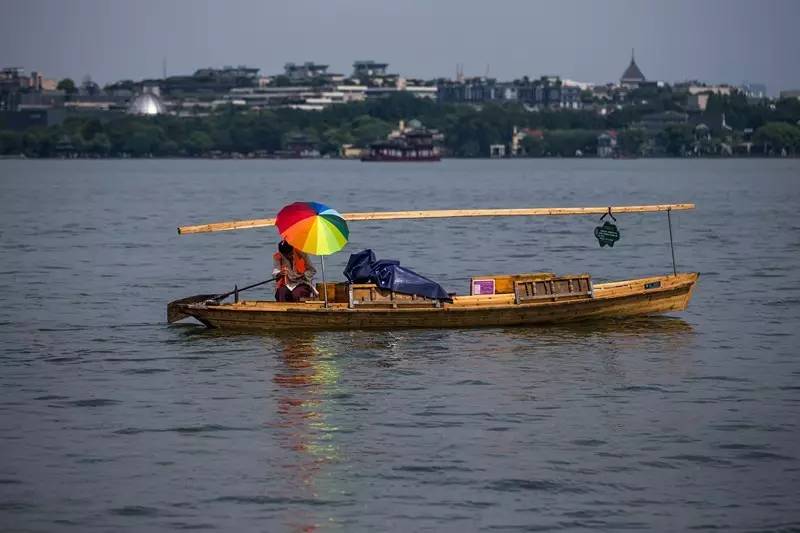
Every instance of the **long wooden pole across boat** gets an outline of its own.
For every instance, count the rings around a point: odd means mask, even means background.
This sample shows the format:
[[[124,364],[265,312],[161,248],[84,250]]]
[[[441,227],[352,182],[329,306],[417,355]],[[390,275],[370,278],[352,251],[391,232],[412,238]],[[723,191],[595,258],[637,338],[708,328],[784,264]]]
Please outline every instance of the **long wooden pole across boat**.
[[[468,217],[517,216],[550,216],[573,215],[602,215],[610,211],[614,214],[623,213],[635,213],[693,209],[695,205],[690,202],[680,204],[667,204],[620,206],[587,207],[547,208],[482,209],[433,210],[415,211],[400,211],[345,213],[341,216],[348,221],[373,221],[407,219]],[[178,227],[178,234],[186,234],[213,232],[274,226],[275,218],[256,219],[232,221]]]

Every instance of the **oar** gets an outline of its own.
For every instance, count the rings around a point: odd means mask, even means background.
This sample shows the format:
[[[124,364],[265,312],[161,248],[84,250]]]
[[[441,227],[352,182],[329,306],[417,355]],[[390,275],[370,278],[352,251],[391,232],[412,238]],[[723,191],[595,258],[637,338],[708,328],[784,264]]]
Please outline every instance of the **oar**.
[[[167,307],[167,313],[168,323],[172,323],[190,316],[182,311],[182,306],[190,304],[209,301],[217,303],[235,293],[250,289],[274,281],[276,276],[267,280],[260,282],[241,288],[237,288],[226,293],[217,295],[213,294],[202,294],[184,298],[170,302]]]

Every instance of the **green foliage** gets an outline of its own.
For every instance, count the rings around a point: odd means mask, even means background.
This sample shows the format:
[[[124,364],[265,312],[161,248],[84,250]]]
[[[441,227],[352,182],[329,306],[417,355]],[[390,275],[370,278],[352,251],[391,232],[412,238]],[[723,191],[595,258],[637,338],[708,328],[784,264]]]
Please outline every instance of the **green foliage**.
[[[367,115],[362,115],[354,119],[350,124],[351,134],[357,145],[364,146],[378,139],[385,138],[390,132],[392,128],[391,124],[380,119]]]
[[[23,152],[26,156],[35,157],[50,157],[56,154],[55,149],[61,134],[60,129],[56,128],[49,129],[39,128],[34,128],[24,132],[22,136],[22,146]]]
[[[103,133],[103,127],[99,120],[95,119],[91,119],[81,124],[80,129],[80,133],[84,140],[91,140],[98,134]]]
[[[11,131],[0,131],[0,154],[7,155],[14,155],[22,153],[23,147],[22,136],[15,132]]]
[[[159,148],[163,137],[163,131],[157,126],[146,124],[137,128],[123,143],[121,152],[128,154],[135,157],[149,156],[159,152]]]
[[[618,137],[618,148],[622,154],[626,155],[635,156],[641,155],[646,141],[647,141],[647,135],[644,130],[637,128],[629,128],[619,132]]]
[[[545,150],[546,146],[544,140],[536,136],[528,135],[522,139],[521,145],[522,147],[523,153],[529,157],[541,157],[545,155]]]
[[[100,156],[107,156],[111,150],[111,142],[109,138],[106,134],[101,132],[94,135],[87,143],[86,148],[88,152]]]
[[[742,94],[738,92],[728,96],[711,94],[707,103],[707,107],[702,116],[704,121],[712,122],[725,114],[726,123],[734,129],[740,131],[746,128],[757,129],[769,122],[779,122],[796,123],[800,118],[800,102],[796,99],[784,99],[771,104],[766,100],[751,102]]]
[[[585,154],[594,154],[596,151],[598,131],[586,130],[554,130],[552,131],[546,131],[544,136],[545,150],[547,154],[565,157],[573,157],[579,151]]]
[[[687,153],[694,142],[694,129],[691,125],[685,124],[673,124],[666,127],[657,137],[660,143],[668,154],[676,156],[683,156]]]
[[[191,155],[197,156],[209,151],[214,145],[210,136],[202,131],[196,131],[190,135],[185,144],[186,151]]]
[[[754,142],[768,145],[774,152],[779,152],[785,149],[789,153],[795,153],[800,152],[800,128],[787,123],[775,122],[770,122],[759,128],[755,133],[753,138]]]
[[[338,153],[342,145],[355,143],[355,137],[348,129],[338,128],[329,128],[323,132],[321,140],[320,153],[325,154],[334,155]]]
[[[73,80],[69,78],[65,78],[60,80],[56,87],[58,90],[62,90],[69,95],[73,94],[77,92],[77,88]]]
[[[532,112],[518,104],[488,104],[480,106],[445,104],[400,93],[381,98],[328,107],[324,110],[311,112],[282,108],[260,111],[242,111],[232,107],[223,108],[209,116],[192,118],[163,115],[155,117],[109,115],[108,121],[74,115],[60,125],[17,133],[3,132],[0,136],[0,153],[23,153],[32,157],[60,156],[71,150],[97,156],[202,156],[212,151],[247,154],[256,153],[267,154],[284,149],[288,134],[299,133],[314,141],[322,154],[336,155],[344,143],[363,147],[383,138],[402,120],[418,119],[424,126],[443,132],[446,152],[458,157],[488,157],[491,144],[508,144],[514,127],[544,130],[544,138],[527,137],[522,142],[522,151],[529,156],[574,156],[578,149],[586,155],[595,154],[598,134],[608,129],[619,129],[618,145],[621,154],[642,155],[653,152],[682,156],[690,152],[719,154],[719,138],[724,135],[731,136],[729,130],[711,129],[717,136],[697,141],[692,127],[686,124],[668,126],[663,132],[650,136],[635,126],[649,113],[674,109],[685,96],[667,89],[647,87],[631,94],[640,103],[625,106],[606,115],[587,110],[543,110]],[[793,124],[800,120],[800,102],[793,98],[772,103],[752,103],[739,94],[730,96],[714,96],[709,99],[710,110],[695,117],[694,123],[720,124],[723,112],[727,123],[739,133],[746,128],[756,128],[756,140],[775,152],[800,153]]]
[[[467,140],[463,145],[459,146],[458,150],[456,154],[461,157],[473,158],[474,157],[480,157],[482,153],[480,144],[474,140]]]
[[[614,129],[623,129],[634,123],[638,122],[646,114],[643,109],[637,106],[628,106],[614,111],[607,116],[607,127]]]

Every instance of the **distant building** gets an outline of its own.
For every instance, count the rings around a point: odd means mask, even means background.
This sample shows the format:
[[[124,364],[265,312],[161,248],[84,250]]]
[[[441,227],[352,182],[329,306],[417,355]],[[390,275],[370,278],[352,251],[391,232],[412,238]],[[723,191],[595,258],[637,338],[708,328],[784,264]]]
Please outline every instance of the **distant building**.
[[[623,73],[620,79],[620,85],[632,88],[636,88],[642,83],[646,82],[646,78],[636,63],[634,55],[634,51],[632,48],[631,60],[629,65]]]
[[[133,82],[132,80],[123,80],[107,85],[106,86],[104,92],[109,95],[115,97],[130,99],[137,93],[141,91],[142,84]]]
[[[287,136],[285,144],[286,146],[285,150],[276,151],[275,155],[282,158],[297,159],[317,158],[321,155],[316,143],[306,135],[301,133],[292,133]]]
[[[499,99],[503,93],[500,87],[498,87],[495,79],[477,77],[454,81],[450,80],[439,80],[437,87],[437,97],[440,102],[451,103],[467,103],[478,104]]]
[[[0,111],[15,111],[19,103],[20,90],[28,85],[28,81],[24,74],[24,69],[17,67],[8,67],[0,70]]]
[[[520,128],[514,126],[511,139],[511,156],[520,156],[525,154],[522,146],[522,142],[525,138],[530,137],[540,140],[540,141],[544,139],[544,132],[538,129]]]
[[[682,92],[690,95],[705,94],[713,94],[727,96],[737,92],[737,88],[726,84],[708,84],[697,81],[687,81],[674,84],[673,89],[674,92]]]
[[[367,93],[367,87],[363,85],[337,85],[335,88],[336,91],[341,92],[344,96],[344,101],[347,102],[362,101],[366,99]]]
[[[406,85],[399,89],[418,98],[423,98],[432,100],[436,100],[438,96],[438,89],[436,85]]]
[[[68,113],[63,109],[49,109],[32,109],[16,111],[4,111],[0,110],[0,121],[3,125],[3,129],[23,131],[32,127],[47,127],[62,124]]]
[[[518,101],[519,95],[518,91],[517,86],[512,83],[502,83],[499,88],[500,94],[500,99],[507,101]]]
[[[0,81],[3,85],[19,87],[25,87],[28,83],[24,73],[24,69],[20,67],[7,67],[0,69]]]
[[[63,108],[75,111],[101,111],[105,112],[113,110],[116,106],[113,100],[103,96],[86,96],[79,98],[73,98],[63,103]]]
[[[595,84],[590,82],[585,82],[568,79],[563,79],[562,81],[565,86],[576,87],[583,91],[590,91],[594,88]]]
[[[198,69],[192,76],[171,76],[162,80],[145,80],[142,84],[158,85],[163,94],[173,99],[179,99],[192,97],[202,99],[211,100],[219,97],[238,87],[256,87],[259,83],[259,69],[242,66],[234,67],[226,66],[221,69],[211,68]]]
[[[780,91],[780,96],[779,94],[780,99],[800,99],[800,89],[793,89],[795,90],[790,90]]]
[[[36,71],[32,71],[28,79],[28,88],[32,90],[37,92],[42,90],[44,81],[42,74]]]
[[[610,130],[600,134],[597,138],[597,154],[599,157],[606,158],[615,155],[617,146],[617,132],[614,130]]]
[[[243,65],[236,66],[238,67],[226,66],[220,69],[214,68],[207,68],[199,69],[193,74],[193,78],[212,80],[222,83],[229,83],[233,82],[245,85],[250,85],[257,84],[258,78],[259,68],[255,68],[247,67]]]
[[[540,109],[578,109],[582,108],[580,87],[566,84],[557,76],[543,76],[536,80],[530,81],[524,79],[516,83],[516,91],[517,101]]]
[[[240,100],[245,102],[247,107],[253,109],[259,109],[269,107],[278,107],[304,103],[306,97],[314,94],[314,89],[310,86],[293,85],[283,87],[275,86],[244,88],[234,88],[223,98],[227,100]]]
[[[699,94],[689,94],[687,98],[687,109],[691,111],[705,111],[707,107],[708,100],[710,96],[710,93],[703,93]]]
[[[710,95],[728,96],[739,91],[736,87],[724,84],[714,85],[710,85],[696,81],[680,82],[673,86],[673,92],[686,94],[686,103],[688,111],[706,111]]]
[[[146,87],[143,93],[135,98],[130,104],[128,108],[128,114],[137,115],[157,115],[166,113],[166,108],[159,97],[158,91],[154,88]]]
[[[749,99],[761,99],[768,98],[767,89],[766,84],[754,83],[744,83],[738,89]]]
[[[695,127],[695,138],[698,140],[711,140],[711,130],[707,124],[703,123],[698,123]]]
[[[20,67],[7,67],[0,70],[0,110],[17,110],[26,96],[38,94],[44,91],[56,89],[57,82],[54,80],[45,79],[41,73],[33,70],[30,75],[26,75],[24,69]]]
[[[503,144],[492,144],[489,148],[491,158],[502,158],[506,157],[506,146]]]
[[[44,91],[53,91],[57,90],[58,81],[54,79],[41,78],[41,85],[40,89]]]
[[[334,104],[345,103],[346,94],[338,91],[320,91],[304,95],[304,99],[302,103],[289,105],[290,108],[309,111],[320,111]]]
[[[582,108],[581,95],[581,87],[574,85],[567,85],[557,76],[543,76],[535,80],[530,80],[526,77],[522,79],[509,82],[498,83],[494,78],[468,78],[460,81],[444,80],[438,80],[438,101],[450,103],[467,103],[478,104],[494,101],[516,101],[537,109],[578,109]]]
[[[290,62],[285,64],[284,68],[285,74],[292,82],[304,82],[312,80],[316,78],[327,76],[328,65],[318,64],[311,62],[306,62],[301,65]]]
[[[19,95],[17,109],[20,110],[30,110],[63,107],[66,99],[66,94],[62,91],[44,91],[40,92],[26,93]]]
[[[386,140],[372,143],[362,156],[361,161],[439,161],[441,156],[438,145],[443,139],[443,135],[437,131],[427,129],[417,120],[410,120],[407,126],[404,121],[400,121],[398,129],[392,131]]]
[[[612,84],[605,85],[598,85],[594,86],[591,90],[593,98],[603,102],[609,102],[614,100],[615,86]]]
[[[360,159],[365,153],[365,149],[355,146],[351,144],[343,144],[340,149],[340,157],[347,159]]]
[[[95,96],[99,95],[102,91],[98,84],[90,79],[92,78],[87,76],[82,82],[78,89],[78,94],[82,96]]]
[[[321,87],[315,87],[308,85],[273,86],[244,88],[234,88],[221,99],[226,102],[233,103],[238,102],[246,108],[255,110],[278,107],[288,107],[301,110],[320,110],[335,104],[363,101],[368,96],[368,87],[360,85],[325,85]]]
[[[400,78],[396,78],[391,82],[388,77],[382,80],[388,83],[384,85],[371,83],[366,89],[365,94],[367,98],[383,97],[402,92],[408,93],[420,98],[436,99],[438,95],[438,86],[420,80]]]
[[[387,75],[386,70],[388,66],[388,63],[379,63],[372,60],[358,60],[353,63],[353,72],[352,77],[356,79],[369,78],[378,76],[382,77]]]

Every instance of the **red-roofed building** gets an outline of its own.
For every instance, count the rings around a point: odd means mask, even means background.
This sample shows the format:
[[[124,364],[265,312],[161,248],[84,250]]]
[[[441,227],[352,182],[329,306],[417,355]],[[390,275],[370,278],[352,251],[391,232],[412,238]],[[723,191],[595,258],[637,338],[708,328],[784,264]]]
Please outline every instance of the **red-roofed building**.
[[[614,156],[616,151],[618,134],[616,130],[609,130],[597,136],[597,155],[600,157],[610,157]]]
[[[513,130],[511,142],[511,155],[516,156],[523,155],[522,142],[526,137],[530,137],[542,140],[544,139],[544,132],[543,130],[528,128],[518,128],[515,126]]]

